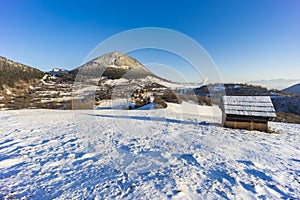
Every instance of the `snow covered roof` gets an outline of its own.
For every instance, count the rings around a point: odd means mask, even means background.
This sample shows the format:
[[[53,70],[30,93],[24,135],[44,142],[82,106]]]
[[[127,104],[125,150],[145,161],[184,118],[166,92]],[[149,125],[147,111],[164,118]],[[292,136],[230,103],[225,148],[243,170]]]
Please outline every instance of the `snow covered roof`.
[[[239,115],[248,116],[269,117],[276,117],[275,109],[269,96],[223,96],[222,99],[222,104],[223,102],[222,108],[226,115],[227,114]]]

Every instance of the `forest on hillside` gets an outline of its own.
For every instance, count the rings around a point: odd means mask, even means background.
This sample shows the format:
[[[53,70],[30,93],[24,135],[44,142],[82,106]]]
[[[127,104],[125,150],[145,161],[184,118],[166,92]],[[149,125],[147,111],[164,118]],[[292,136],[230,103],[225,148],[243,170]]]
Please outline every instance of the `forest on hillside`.
[[[16,83],[22,81],[27,83],[35,79],[40,79],[44,76],[44,72],[43,72],[39,70],[19,63],[14,62],[2,57],[0,57],[0,90],[4,90],[4,86],[13,87],[14,87]]]

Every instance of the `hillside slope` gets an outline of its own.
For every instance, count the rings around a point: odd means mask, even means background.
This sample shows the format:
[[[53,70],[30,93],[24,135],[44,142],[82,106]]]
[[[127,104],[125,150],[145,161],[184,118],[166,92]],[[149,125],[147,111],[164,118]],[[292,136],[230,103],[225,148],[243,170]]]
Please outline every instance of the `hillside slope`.
[[[44,76],[44,72],[41,71],[37,69],[17,62],[14,62],[5,58],[0,56],[0,90],[4,90],[4,86],[11,87],[15,87],[16,84],[21,83],[23,82],[28,83],[36,79],[40,79]]]
[[[291,93],[298,94],[300,95],[300,83],[293,85],[287,88],[283,89],[283,91]]]

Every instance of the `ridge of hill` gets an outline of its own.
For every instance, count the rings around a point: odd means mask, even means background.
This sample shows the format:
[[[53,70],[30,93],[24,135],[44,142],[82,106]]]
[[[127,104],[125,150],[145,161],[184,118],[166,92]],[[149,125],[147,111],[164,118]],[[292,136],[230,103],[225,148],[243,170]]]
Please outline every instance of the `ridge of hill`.
[[[300,95],[300,83],[293,85],[287,88],[283,89],[284,92],[287,92],[296,94]]]

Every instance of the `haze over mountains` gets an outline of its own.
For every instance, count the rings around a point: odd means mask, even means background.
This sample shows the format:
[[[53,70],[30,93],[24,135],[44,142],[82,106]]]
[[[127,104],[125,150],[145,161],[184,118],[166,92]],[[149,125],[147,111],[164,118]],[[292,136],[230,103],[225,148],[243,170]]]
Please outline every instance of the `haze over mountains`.
[[[251,81],[247,83],[255,85],[260,85],[269,89],[275,89],[282,90],[295,84],[300,83],[300,79],[273,79],[269,80],[263,80]]]

